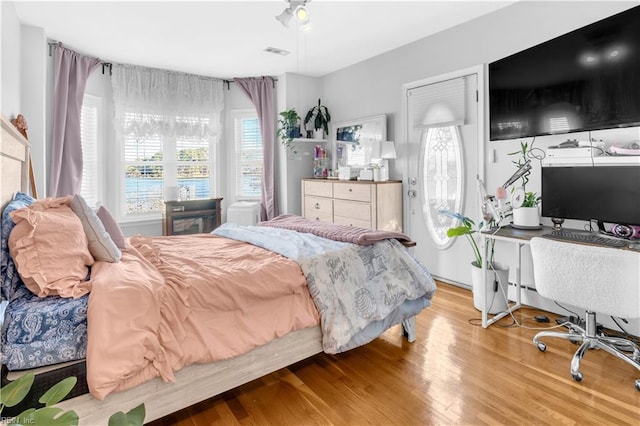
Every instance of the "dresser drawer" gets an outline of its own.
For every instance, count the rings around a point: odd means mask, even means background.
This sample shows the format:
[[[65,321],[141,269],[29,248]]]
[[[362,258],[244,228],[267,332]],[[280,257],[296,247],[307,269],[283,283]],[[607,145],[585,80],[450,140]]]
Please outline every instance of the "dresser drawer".
[[[305,217],[314,218],[319,215],[329,217],[330,222],[333,215],[333,200],[329,198],[318,197],[312,196],[305,196],[304,202],[305,204]]]
[[[371,184],[339,183],[334,183],[333,188],[333,194],[334,198],[352,200],[356,201],[371,202]]]
[[[364,221],[351,218],[347,218],[338,216],[334,216],[334,223],[336,224],[352,226],[364,228],[372,229],[372,225],[370,221]]]
[[[371,204],[367,203],[342,200],[334,200],[334,208],[333,212],[335,217],[339,217],[347,219],[352,219],[367,222],[371,222]]]
[[[305,214],[305,218],[330,223],[334,223],[333,220],[333,216],[329,215],[325,215],[320,213],[314,214],[313,215],[313,212]]]
[[[309,195],[323,197],[333,197],[333,187],[331,182],[325,181],[312,181],[307,180],[303,181],[304,187],[304,194]]]

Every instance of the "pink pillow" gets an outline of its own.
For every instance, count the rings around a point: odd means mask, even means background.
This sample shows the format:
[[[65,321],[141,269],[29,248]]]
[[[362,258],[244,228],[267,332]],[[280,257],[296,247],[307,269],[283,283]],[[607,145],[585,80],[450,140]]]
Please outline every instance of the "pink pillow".
[[[101,207],[96,211],[96,214],[101,221],[111,238],[118,248],[122,249],[126,248],[126,244],[125,237],[122,231],[117,222],[113,216],[110,211],[103,206],[99,206]]]
[[[79,218],[75,214],[70,207],[71,196],[60,198],[48,198],[37,201],[28,207],[17,210],[10,213],[12,219],[16,224],[9,237],[9,248],[22,280],[29,290],[41,297],[52,295],[77,298],[89,292],[90,284],[85,279],[88,273],[87,265],[91,265],[95,262],[88,249],[88,241]]]

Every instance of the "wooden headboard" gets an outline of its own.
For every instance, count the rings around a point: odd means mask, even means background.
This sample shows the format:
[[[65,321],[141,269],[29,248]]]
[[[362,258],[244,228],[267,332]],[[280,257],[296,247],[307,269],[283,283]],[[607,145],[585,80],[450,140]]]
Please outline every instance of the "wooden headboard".
[[[15,192],[20,191],[27,193],[29,192],[28,188],[29,176],[28,172],[29,168],[29,155],[30,145],[28,141],[10,121],[7,117],[1,115],[0,167],[0,212],[4,209],[5,205],[12,199]]]

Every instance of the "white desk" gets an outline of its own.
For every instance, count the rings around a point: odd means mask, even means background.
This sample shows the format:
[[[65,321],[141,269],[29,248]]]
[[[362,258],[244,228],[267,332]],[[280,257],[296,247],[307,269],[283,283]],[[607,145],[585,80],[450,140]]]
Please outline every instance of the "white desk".
[[[501,228],[481,233],[482,238],[481,243],[484,254],[483,259],[488,259],[490,245],[488,240],[497,240],[510,242],[515,244],[517,257],[516,278],[516,297],[515,304],[510,307],[505,311],[488,318],[487,306],[486,287],[486,262],[483,262],[483,289],[481,293],[482,319],[482,327],[486,328],[506,316],[511,312],[518,309],[522,306],[521,301],[521,249],[523,245],[528,245],[532,237],[539,237],[552,231],[552,227],[544,226],[538,230],[521,230],[513,228],[509,225]]]

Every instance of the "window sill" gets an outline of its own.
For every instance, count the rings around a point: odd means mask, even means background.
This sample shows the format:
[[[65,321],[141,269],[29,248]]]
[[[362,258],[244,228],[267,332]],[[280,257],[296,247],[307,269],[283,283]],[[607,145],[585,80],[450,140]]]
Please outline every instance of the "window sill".
[[[158,222],[163,220],[163,216],[159,212],[154,214],[136,216],[122,217],[118,218],[118,223],[123,225],[134,224],[150,224]]]

